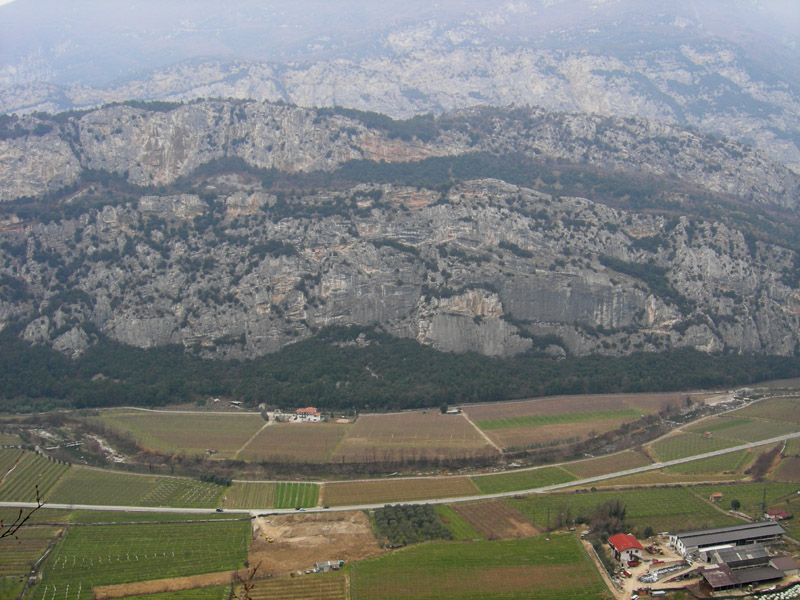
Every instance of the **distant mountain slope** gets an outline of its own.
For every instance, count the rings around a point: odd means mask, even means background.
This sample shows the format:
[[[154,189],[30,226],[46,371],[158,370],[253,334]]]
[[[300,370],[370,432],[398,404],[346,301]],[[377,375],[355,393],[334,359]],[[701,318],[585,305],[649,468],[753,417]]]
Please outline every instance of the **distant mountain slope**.
[[[0,225],[0,322],[17,326],[26,341],[49,344],[70,355],[82,353],[101,332],[116,340],[143,348],[179,343],[204,356],[243,358],[269,353],[332,325],[377,325],[385,331],[445,350],[507,356],[538,347],[552,355],[597,353],[612,355],[673,348],[793,355],[800,330],[800,259],[796,250],[798,177],[738,144],[659,124],[525,109],[485,109],[399,122],[380,115],[347,111],[320,111],[251,102],[209,101],[186,105],[112,106],[80,114],[5,119],[0,144],[0,188],[5,194]],[[570,196],[574,189],[629,210]]]
[[[389,114],[400,119],[427,112],[436,113],[481,105],[525,105],[619,117],[638,117],[659,122],[686,125],[747,142],[796,171],[800,169],[800,61],[789,25],[757,23],[764,18],[757,2],[719,3],[663,2],[570,2],[516,2],[481,11],[479,3],[466,3],[463,13],[444,7],[425,9],[393,26],[388,15],[373,10],[360,16],[343,5],[341,18],[364,19],[364,35],[355,37],[336,21],[343,37],[325,36],[312,19],[294,11],[277,16],[254,7],[252,26],[273,32],[258,56],[248,53],[234,37],[237,15],[220,15],[220,24],[215,26],[212,7],[197,12],[191,27],[183,26],[174,37],[153,24],[144,40],[125,34],[120,49],[140,46],[143,63],[138,72],[115,54],[113,43],[105,56],[68,36],[58,50],[37,46],[6,65],[0,95],[0,111],[58,111],[132,99],[181,101],[212,97],[283,101],[307,107],[337,105]],[[97,58],[97,69],[106,60],[125,72],[101,81],[67,61],[77,47]],[[161,44],[174,49],[175,61],[167,64],[152,51]],[[177,43],[182,37],[191,48],[205,47],[193,56]],[[283,26],[299,28],[295,34],[280,33]],[[204,30],[209,40],[202,44],[197,38]]]

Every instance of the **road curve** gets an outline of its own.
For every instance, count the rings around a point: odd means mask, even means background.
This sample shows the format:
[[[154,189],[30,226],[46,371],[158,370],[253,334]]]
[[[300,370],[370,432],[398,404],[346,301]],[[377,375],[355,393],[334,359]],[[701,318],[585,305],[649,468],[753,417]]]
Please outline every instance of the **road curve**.
[[[437,504],[462,502],[545,493],[562,489],[591,484],[605,480],[649,471],[757,447],[800,437],[800,432],[793,433],[688,457],[648,465],[616,472],[543,487],[508,492],[423,500],[404,503],[420,503]],[[218,511],[214,508],[190,508],[92,505],[82,504],[60,504],[46,503],[45,508],[52,509],[167,513],[196,514],[212,514]],[[303,509],[303,512],[328,512],[373,509],[383,507],[386,503],[365,504],[324,508],[318,507]],[[262,509],[225,509],[224,513],[257,515],[262,514],[288,514],[299,512],[295,509],[284,509],[264,508]],[[37,503],[25,502],[10,502],[0,501],[0,507],[23,508],[35,508]]]

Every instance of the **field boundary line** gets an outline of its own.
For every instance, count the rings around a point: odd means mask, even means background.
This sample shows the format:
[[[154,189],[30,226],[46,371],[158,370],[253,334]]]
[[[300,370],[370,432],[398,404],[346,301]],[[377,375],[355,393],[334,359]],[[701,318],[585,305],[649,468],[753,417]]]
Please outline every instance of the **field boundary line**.
[[[25,450],[20,450],[20,454],[11,466],[3,475],[0,479],[0,486],[4,483],[7,477],[14,471],[25,455]]]
[[[238,449],[234,455],[234,460],[238,459],[239,455],[263,430],[272,425],[272,421],[267,421]]]
[[[466,420],[489,444],[500,452],[501,456],[503,454],[503,450],[482,430],[471,420],[466,412],[462,411],[461,413]]]

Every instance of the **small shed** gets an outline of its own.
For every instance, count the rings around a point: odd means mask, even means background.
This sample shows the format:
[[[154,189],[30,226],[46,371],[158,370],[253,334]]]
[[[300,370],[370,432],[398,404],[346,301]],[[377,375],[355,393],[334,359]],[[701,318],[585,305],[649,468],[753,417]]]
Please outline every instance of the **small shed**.
[[[619,561],[623,563],[634,560],[640,560],[644,549],[635,537],[629,534],[617,534],[608,538],[609,544],[614,553],[615,558]]]
[[[712,502],[720,502],[723,498],[723,494],[719,492],[714,492],[710,494],[709,499]]]

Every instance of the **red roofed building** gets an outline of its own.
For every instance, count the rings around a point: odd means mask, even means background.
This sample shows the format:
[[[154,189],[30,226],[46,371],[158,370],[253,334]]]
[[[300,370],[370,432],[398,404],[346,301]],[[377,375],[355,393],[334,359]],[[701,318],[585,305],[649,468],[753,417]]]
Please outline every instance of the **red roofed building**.
[[[627,563],[629,561],[641,559],[643,548],[634,536],[627,534],[617,534],[608,538],[609,544],[613,551],[616,559],[623,563]]]
[[[774,509],[770,509],[765,512],[765,518],[773,521],[777,521],[784,520],[792,518],[792,515],[780,510]]]
[[[317,422],[321,421],[321,413],[314,407],[308,407],[306,408],[297,409],[295,413],[295,420],[303,422]]]

